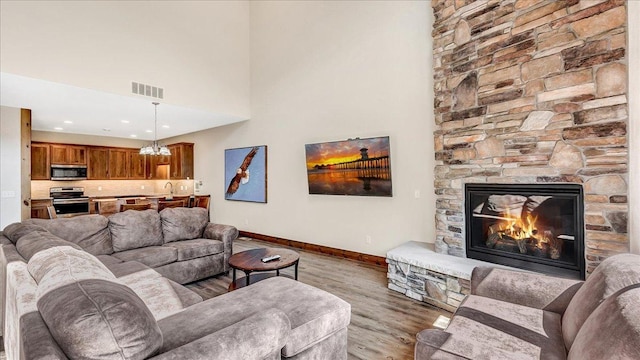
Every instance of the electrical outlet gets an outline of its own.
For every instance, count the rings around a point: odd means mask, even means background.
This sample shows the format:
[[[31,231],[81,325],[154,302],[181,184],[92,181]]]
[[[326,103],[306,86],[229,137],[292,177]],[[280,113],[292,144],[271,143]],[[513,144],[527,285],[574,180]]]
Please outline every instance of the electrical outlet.
[[[98,186],[98,191],[102,191],[102,186]]]
[[[249,224],[249,219],[245,219],[244,223],[246,223],[244,224],[248,226]]]
[[[414,192],[414,196],[416,199],[420,198],[421,195],[420,190],[415,190]]]
[[[141,189],[144,190],[145,188],[145,186],[143,185],[141,185]]]
[[[372,244],[372,237],[370,235],[366,235],[365,238],[365,243],[369,245]]]

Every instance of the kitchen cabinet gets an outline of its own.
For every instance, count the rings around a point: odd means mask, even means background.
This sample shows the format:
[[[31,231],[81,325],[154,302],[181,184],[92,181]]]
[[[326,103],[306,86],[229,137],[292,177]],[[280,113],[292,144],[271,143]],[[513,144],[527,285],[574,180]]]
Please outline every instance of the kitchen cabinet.
[[[128,160],[129,164],[128,173],[128,179],[146,179],[147,175],[147,155],[140,155],[138,149],[133,150],[128,150]]]
[[[87,174],[87,178],[90,180],[100,180],[108,178],[109,170],[109,148],[92,147],[88,147]]]
[[[31,218],[49,219],[48,206],[52,206],[52,199],[32,199],[31,204]]]
[[[194,143],[179,143],[168,146],[172,154],[170,157],[170,179],[182,179],[193,178],[194,156],[193,158]]]
[[[71,145],[65,144],[50,144],[50,164],[72,164],[76,165],[81,164],[87,164],[87,160],[86,156],[87,148],[86,146]]]
[[[31,143],[31,180],[46,180],[50,179],[50,148],[49,144],[43,143]]]
[[[108,178],[113,180],[124,179],[128,179],[129,171],[129,152],[127,149],[115,148],[110,148],[108,154],[108,164],[109,162]]]

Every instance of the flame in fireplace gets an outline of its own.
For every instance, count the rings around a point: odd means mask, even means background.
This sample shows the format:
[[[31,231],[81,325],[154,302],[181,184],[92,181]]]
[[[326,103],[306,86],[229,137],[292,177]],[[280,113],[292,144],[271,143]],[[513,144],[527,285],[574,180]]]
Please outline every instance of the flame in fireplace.
[[[489,234],[493,234],[495,231],[509,236],[514,239],[520,240],[534,237],[538,232],[536,225],[537,220],[537,216],[533,217],[529,213],[524,220],[520,217],[515,216],[510,213],[509,209],[507,209],[505,214],[502,214],[504,220],[496,224],[498,226],[489,228]]]

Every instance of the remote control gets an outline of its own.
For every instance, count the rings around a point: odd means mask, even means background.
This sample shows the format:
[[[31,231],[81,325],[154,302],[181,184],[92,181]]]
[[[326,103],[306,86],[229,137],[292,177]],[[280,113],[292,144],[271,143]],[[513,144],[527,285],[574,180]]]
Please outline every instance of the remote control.
[[[261,261],[265,263],[268,262],[272,261],[277,260],[280,258],[280,255],[272,255],[274,256],[270,256],[262,258]]]

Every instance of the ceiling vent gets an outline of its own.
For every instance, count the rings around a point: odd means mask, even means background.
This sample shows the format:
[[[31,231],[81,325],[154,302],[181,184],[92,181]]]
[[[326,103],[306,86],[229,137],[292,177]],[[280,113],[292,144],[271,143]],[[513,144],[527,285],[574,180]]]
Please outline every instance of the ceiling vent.
[[[135,82],[132,82],[132,93],[145,96],[159,99],[163,99],[164,89],[154,86],[144,84]]]

